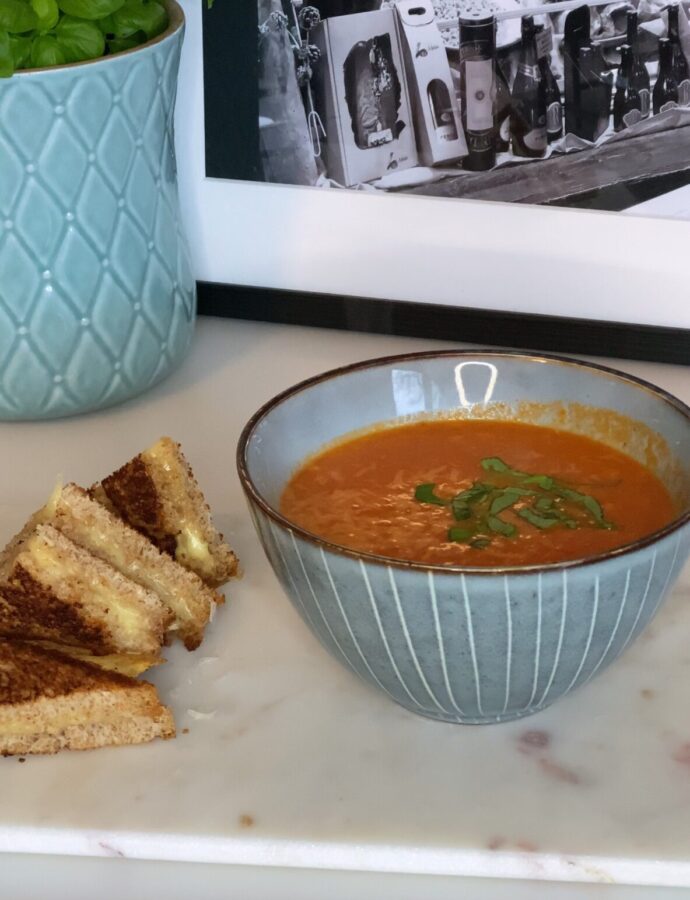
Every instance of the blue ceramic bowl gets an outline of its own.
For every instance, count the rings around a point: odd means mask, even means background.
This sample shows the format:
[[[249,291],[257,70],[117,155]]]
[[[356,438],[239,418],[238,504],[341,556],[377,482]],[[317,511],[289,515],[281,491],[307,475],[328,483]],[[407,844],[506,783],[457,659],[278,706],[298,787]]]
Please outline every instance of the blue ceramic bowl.
[[[363,362],[304,381],[267,403],[247,424],[238,446],[238,469],[260,539],[278,579],[304,621],[333,656],[366,681],[412,712],[444,721],[473,724],[501,722],[537,712],[597,675],[631,644],[657,612],[677,578],[690,548],[690,408],[653,386],[610,369],[555,357],[499,352],[450,352],[416,354]],[[666,527],[625,547],[589,558],[541,566],[477,568],[435,566],[384,558],[336,546],[286,520],[278,511],[281,491],[303,459],[340,436],[384,422],[447,414],[475,417],[513,418],[589,434],[651,466],[682,501],[682,514]]]

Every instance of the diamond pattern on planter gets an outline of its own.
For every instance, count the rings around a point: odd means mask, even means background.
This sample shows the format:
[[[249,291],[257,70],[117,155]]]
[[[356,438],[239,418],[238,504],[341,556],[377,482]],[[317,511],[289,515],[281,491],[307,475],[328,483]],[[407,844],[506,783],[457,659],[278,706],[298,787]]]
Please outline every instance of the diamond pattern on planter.
[[[15,227],[34,260],[43,269],[49,268],[52,254],[54,254],[59,246],[64,218],[64,214],[58,204],[32,172],[27,175],[17,207],[14,222]]]
[[[186,246],[180,232],[172,127],[182,28],[163,40],[132,53],[82,65],[38,72],[21,72],[0,84],[0,419],[53,417],[93,409],[129,398],[167,375],[189,347],[196,307],[195,289]]]
[[[71,125],[63,118],[57,120],[42,150],[38,160],[38,169],[50,178],[50,184],[62,206],[67,209],[73,204],[87,170],[88,160],[86,151],[73,132]]]
[[[4,217],[8,217],[19,195],[23,173],[23,168],[19,159],[16,156],[10,155],[2,159],[2,165],[0,165],[0,214]],[[0,229],[4,224],[0,222]]]
[[[30,313],[34,299],[42,284],[40,272],[30,254],[26,251],[13,230],[5,230],[0,237],[0,308],[4,308],[6,316],[15,322],[15,326],[22,323]]]

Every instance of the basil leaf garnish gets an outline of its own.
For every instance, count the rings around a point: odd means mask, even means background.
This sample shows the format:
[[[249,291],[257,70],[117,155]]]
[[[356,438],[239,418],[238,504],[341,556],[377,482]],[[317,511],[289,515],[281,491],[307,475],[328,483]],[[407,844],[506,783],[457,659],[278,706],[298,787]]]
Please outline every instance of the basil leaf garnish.
[[[436,483],[425,483],[417,486],[415,490],[414,499],[420,502],[433,504],[443,506],[449,505],[450,501],[441,498],[435,494]]]

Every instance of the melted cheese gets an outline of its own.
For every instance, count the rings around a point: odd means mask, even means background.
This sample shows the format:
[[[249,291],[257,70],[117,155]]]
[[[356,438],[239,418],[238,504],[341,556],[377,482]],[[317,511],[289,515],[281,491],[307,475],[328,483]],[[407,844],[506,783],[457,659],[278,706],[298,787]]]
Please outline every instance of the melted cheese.
[[[213,558],[208,544],[203,538],[199,531],[187,525],[183,527],[180,533],[177,537],[177,549],[176,554],[188,559],[194,560],[203,571],[211,573],[213,570]]]
[[[39,537],[34,537],[29,542],[25,551],[18,558],[19,563],[26,564],[22,557],[29,556],[30,562],[27,568],[46,585],[59,591],[59,584],[64,579],[69,579],[76,585],[81,585],[84,591],[81,599],[86,607],[90,605],[116,627],[119,641],[133,639],[136,645],[142,629],[147,627],[147,618],[145,610],[135,608],[128,599],[119,596],[117,590],[106,581],[95,574],[86,579],[79,563],[66,557],[59,550]]]

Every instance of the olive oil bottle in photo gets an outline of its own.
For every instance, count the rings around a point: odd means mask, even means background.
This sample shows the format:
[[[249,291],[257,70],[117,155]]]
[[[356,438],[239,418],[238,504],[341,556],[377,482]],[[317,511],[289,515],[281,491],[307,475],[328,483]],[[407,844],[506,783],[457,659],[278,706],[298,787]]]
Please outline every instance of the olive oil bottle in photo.
[[[496,22],[494,17],[482,15],[475,17],[460,17],[459,22],[460,94],[462,123],[469,152],[463,160],[463,168],[475,171],[490,170],[495,164],[494,98],[495,56],[495,40]]]
[[[551,55],[553,40],[551,30],[539,25],[537,29],[536,40],[537,54],[539,62],[540,73],[545,85],[547,142],[551,143],[562,137],[563,131],[563,119],[562,98],[558,83],[551,68]]]
[[[494,106],[494,125],[495,137],[494,141],[496,153],[508,152],[510,148],[510,132],[511,96],[509,87],[500,64],[497,59],[495,67],[496,96]]]
[[[516,156],[538,158],[545,154],[547,146],[546,115],[546,87],[539,68],[535,39],[534,19],[530,16],[523,16],[521,26],[521,47],[517,71],[512,91],[511,130],[513,152]]]
[[[621,47],[621,61],[616,80],[616,86],[613,107],[614,130],[618,132],[637,123],[642,118],[641,107],[641,98],[634,84],[633,75],[633,58],[631,48],[626,44]]]
[[[632,69],[633,73],[632,80],[635,90],[640,94],[642,118],[647,118],[651,111],[651,103],[650,78],[646,67],[640,56],[639,47],[638,24],[638,15],[636,11],[629,10],[627,14],[627,43],[631,49],[633,60]]]
[[[653,110],[655,115],[678,106],[679,95],[678,90],[678,84],[675,77],[673,62],[673,46],[667,37],[659,40],[659,71],[653,92]]]
[[[674,76],[678,86],[678,102],[680,106],[690,106],[690,70],[680,41],[679,30],[679,5],[675,4],[668,7],[667,13],[668,17],[668,38],[672,45],[673,64]]]

